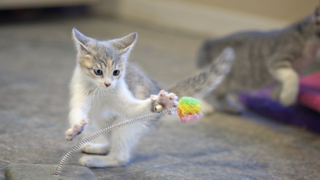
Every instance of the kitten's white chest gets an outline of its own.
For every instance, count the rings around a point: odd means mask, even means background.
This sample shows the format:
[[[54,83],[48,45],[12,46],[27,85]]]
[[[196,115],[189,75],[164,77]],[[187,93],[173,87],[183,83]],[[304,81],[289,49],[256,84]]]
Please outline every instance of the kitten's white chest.
[[[111,112],[109,113],[116,114],[120,115],[122,114],[118,114],[120,109],[120,111],[121,111],[132,108],[128,106],[128,102],[135,98],[134,97],[132,93],[128,90],[127,85],[123,82],[118,82],[117,86],[115,88],[108,90],[103,90],[105,89],[100,90],[97,94],[99,94],[95,97],[94,102],[93,102],[95,106],[99,107],[99,106],[104,108],[105,110]]]
[[[115,105],[116,105],[118,100],[119,100],[118,93],[113,91],[113,90],[108,91],[102,90],[101,89],[99,93],[98,91],[98,95],[94,98],[94,102],[92,102],[96,105],[98,105],[108,107]]]
[[[98,120],[104,120],[102,121],[108,120],[108,121],[113,119],[118,115],[114,112],[113,108],[115,108],[115,106],[119,106],[117,95],[114,92],[110,91],[101,90],[100,92],[96,93],[96,95],[95,95],[92,103],[91,116]]]

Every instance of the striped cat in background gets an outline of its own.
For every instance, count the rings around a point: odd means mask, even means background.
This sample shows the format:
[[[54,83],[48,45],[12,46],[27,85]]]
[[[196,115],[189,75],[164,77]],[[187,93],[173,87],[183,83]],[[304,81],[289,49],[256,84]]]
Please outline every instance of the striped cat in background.
[[[204,110],[208,113],[213,112],[214,108],[223,111],[231,113],[241,113],[241,110],[228,101],[228,95],[244,91],[259,89],[272,84],[277,83],[271,95],[274,100],[278,100],[283,106],[289,106],[296,102],[299,85],[299,73],[313,62],[320,47],[320,6],[317,6],[314,13],[306,18],[296,23],[282,29],[265,32],[253,31],[234,34],[223,38],[211,40],[206,40],[200,48],[197,60],[198,67],[203,68],[212,62],[219,54],[224,47],[232,47],[235,51],[235,61],[233,66],[229,73],[221,84],[210,94],[210,98],[216,100],[209,104],[203,100]]]

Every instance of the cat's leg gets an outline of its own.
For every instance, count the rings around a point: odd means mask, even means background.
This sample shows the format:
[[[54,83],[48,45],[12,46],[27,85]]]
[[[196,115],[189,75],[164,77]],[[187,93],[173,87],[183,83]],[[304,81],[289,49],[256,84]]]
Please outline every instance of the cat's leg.
[[[82,133],[82,131],[84,131],[89,121],[88,117],[83,119],[77,122],[73,122],[71,126],[71,128],[70,128],[65,132],[66,136],[66,140],[68,141],[72,141],[74,137]]]
[[[208,115],[214,113],[215,109],[216,110],[232,114],[241,114],[242,110],[242,109],[238,107],[235,103],[236,102],[231,102],[227,94],[220,95],[222,94],[216,95],[214,92],[199,101],[202,103],[202,110],[204,114]]]
[[[238,106],[234,103],[236,102],[232,102],[228,99],[228,95],[226,94],[220,94],[222,95],[215,96],[217,104],[217,108],[216,109],[223,112],[231,114],[241,114],[242,112],[241,108],[237,107]]]
[[[277,84],[272,90],[271,95],[271,99],[278,101],[279,101],[279,97],[282,87],[282,85],[281,84]]]
[[[295,103],[296,100],[298,95],[299,87],[299,76],[296,71],[289,67],[284,67],[286,68],[281,67],[283,68],[278,68],[272,71],[271,70],[272,74],[276,80],[280,83],[280,87],[278,88],[282,89],[279,91],[278,98],[280,102],[283,106],[289,106]]]
[[[92,100],[92,96],[89,94],[81,93],[81,92],[85,91],[86,87],[80,85],[74,84],[72,84],[71,89],[70,111],[69,114],[69,122],[71,127],[65,132],[67,141],[72,141],[74,137],[75,137],[83,132],[86,128],[89,122],[88,114],[91,108]]]
[[[109,112],[107,108],[103,106],[99,106],[99,107],[92,110],[94,113],[91,114],[91,118],[95,120],[96,121],[91,122],[86,131],[84,134],[87,137],[92,134],[102,129],[102,127],[108,127],[112,125],[114,121],[119,117]],[[91,154],[96,154],[105,155],[109,152],[110,148],[110,143],[109,139],[111,132],[109,132],[101,136],[86,144],[81,147],[81,151],[84,153]]]
[[[143,123],[137,123],[129,126],[122,127],[112,132],[110,142],[111,143],[110,150],[109,154],[105,156],[83,156],[79,161],[80,164],[84,166],[91,167],[109,167],[122,166],[129,162],[131,150],[134,145],[138,140],[143,133],[148,129],[147,125]],[[123,122],[122,120],[118,120],[113,123],[116,123]]]
[[[102,144],[98,143],[92,143],[90,142],[86,144],[81,147],[81,151],[84,153],[93,154],[97,154],[104,155],[108,153],[109,151],[109,147],[110,149],[109,143]]]
[[[130,119],[151,113],[152,112],[156,112],[156,106],[160,104],[163,108],[163,110],[168,110],[177,107],[178,103],[177,101],[178,97],[173,93],[169,93],[163,90],[160,91],[158,95],[152,95],[148,98],[143,100],[135,98],[129,90],[125,88],[123,88],[119,91],[117,95],[116,94],[118,103],[116,103],[109,107],[112,112],[119,114],[124,117],[128,119]],[[171,110],[173,111],[167,112],[171,115],[173,115],[175,111]]]
[[[200,99],[199,101],[201,102],[202,106],[202,112],[206,115],[208,115],[214,113],[214,107],[210,104],[204,99]]]

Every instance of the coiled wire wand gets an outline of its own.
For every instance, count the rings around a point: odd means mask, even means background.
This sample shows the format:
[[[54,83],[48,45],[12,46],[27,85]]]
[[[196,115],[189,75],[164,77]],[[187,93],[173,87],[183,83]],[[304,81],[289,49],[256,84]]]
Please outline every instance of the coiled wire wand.
[[[179,120],[186,123],[189,123],[197,121],[198,119],[202,117],[201,104],[198,100],[188,97],[184,97],[179,100],[179,102],[178,107],[171,108],[171,109],[162,110],[162,106],[157,104],[156,109],[157,113],[154,113],[142,116],[113,125],[99,131],[91,135],[78,143],[73,147],[63,156],[58,165],[54,174],[56,176],[58,176],[61,172],[63,167],[73,153],[80,149],[82,146],[103,134],[116,129],[129,125],[139,122],[140,122],[157,118],[166,113],[176,111],[178,112]]]

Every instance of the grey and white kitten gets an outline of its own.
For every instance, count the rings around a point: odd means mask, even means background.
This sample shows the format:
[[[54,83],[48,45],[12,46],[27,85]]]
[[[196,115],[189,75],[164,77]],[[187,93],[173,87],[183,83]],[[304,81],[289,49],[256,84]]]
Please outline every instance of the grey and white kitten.
[[[235,61],[233,66],[229,73],[221,84],[205,99],[215,99],[217,103],[211,102],[214,107],[220,110],[232,113],[240,113],[240,109],[230,103],[227,98],[229,94],[237,93],[243,91],[254,90],[276,83],[276,85],[271,95],[274,100],[279,100],[282,105],[289,106],[293,104],[297,99],[299,78],[299,73],[313,62],[320,47],[320,12],[318,6],[315,11],[315,13],[296,23],[282,29],[265,32],[255,31],[238,33],[218,39],[206,40],[200,48],[198,54],[197,63],[200,68],[206,67],[209,64],[218,56],[220,51],[226,47],[232,47],[235,51]],[[207,113],[213,112],[213,107],[206,107]]]
[[[89,122],[89,111],[91,115],[100,112],[107,116],[103,121],[109,124],[114,124],[146,114],[153,112],[156,105],[160,104],[166,109],[177,106],[177,96],[160,89],[154,80],[149,77],[132,64],[126,61],[137,39],[137,33],[133,33],[122,38],[104,41],[100,41],[87,37],[74,28],[73,30],[73,38],[78,51],[77,58],[77,62],[70,85],[70,90],[71,94],[69,120],[71,128],[66,131],[66,139],[71,140],[76,136],[84,131]],[[83,146],[81,150],[86,153],[101,154],[94,156],[85,156],[80,159],[79,164],[90,167],[108,167],[125,165],[129,161],[131,150],[142,134],[148,130],[153,123],[151,121],[134,124],[115,130],[107,137],[109,141],[104,144],[89,143]],[[195,75],[182,81],[171,88],[171,91],[181,95],[201,97],[216,87],[228,72],[232,64],[234,57],[233,49],[227,48],[222,53],[218,60],[211,64]]]

